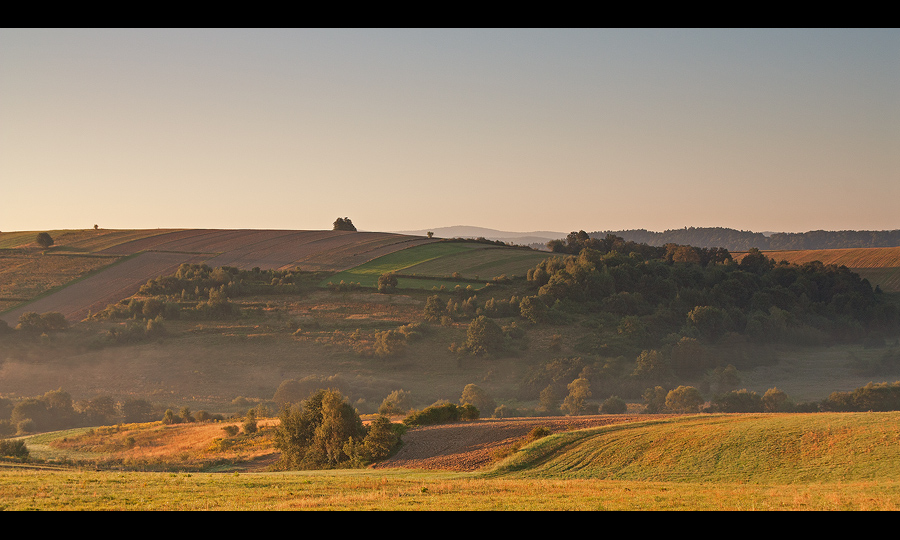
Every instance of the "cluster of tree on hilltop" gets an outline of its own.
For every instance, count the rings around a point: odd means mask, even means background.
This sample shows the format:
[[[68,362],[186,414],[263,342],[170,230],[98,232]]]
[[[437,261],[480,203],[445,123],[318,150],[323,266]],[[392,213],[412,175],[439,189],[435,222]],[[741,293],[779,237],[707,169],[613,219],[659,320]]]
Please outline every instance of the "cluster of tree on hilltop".
[[[523,389],[535,393],[552,381],[568,380],[587,365],[597,378],[635,381],[668,380],[700,375],[733,363],[748,367],[770,361],[758,351],[773,343],[809,345],[868,340],[895,335],[900,328],[900,310],[882,292],[848,268],[814,262],[803,264],[777,263],[754,248],[738,264],[726,250],[677,245],[655,246],[630,242],[610,234],[598,240],[577,232],[557,247],[562,254],[582,246],[577,255],[552,256],[527,272],[533,293],[519,300],[520,315],[533,323],[569,323],[584,329],[574,346],[576,351],[600,357],[595,363],[585,360],[564,375],[555,376],[565,362],[540,367],[534,381],[524,383]]]
[[[605,312],[616,315],[637,317],[658,336],[675,332],[711,340],[732,331],[765,340],[791,336],[803,340],[816,336],[861,338],[869,331],[895,331],[900,320],[896,306],[882,299],[882,295],[865,280],[845,267],[812,262],[801,265],[775,262],[754,249],[737,264],[725,250],[668,245],[657,249],[654,257],[650,246],[642,246],[627,254],[618,251],[583,248],[576,257],[550,257],[527,274],[537,288],[537,297],[549,307],[557,303],[571,310]],[[608,235],[606,240],[628,248],[628,243]]]
[[[671,243],[703,247],[720,247],[733,251],[747,251],[753,247],[763,250],[787,250],[886,247],[900,246],[900,230],[870,231],[831,231],[819,230],[802,233],[774,233],[768,236],[758,232],[744,231],[720,227],[711,227],[703,228],[687,227],[682,229],[667,230],[663,232],[648,231],[643,229],[614,231],[599,231],[588,233],[592,238],[603,238],[608,235],[618,236],[628,241],[656,246],[660,246]]]

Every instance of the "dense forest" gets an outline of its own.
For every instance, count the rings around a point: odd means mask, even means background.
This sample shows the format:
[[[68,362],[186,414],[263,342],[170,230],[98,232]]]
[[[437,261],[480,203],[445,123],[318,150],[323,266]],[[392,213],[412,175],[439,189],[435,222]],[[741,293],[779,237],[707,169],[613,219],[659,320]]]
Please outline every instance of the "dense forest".
[[[576,348],[585,355],[577,359],[557,359],[535,372],[525,385],[532,395],[553,380],[565,380],[587,365],[595,380],[604,379],[621,392],[627,380],[639,385],[656,381],[670,383],[736,365],[745,369],[773,360],[764,351],[775,344],[820,345],[847,342],[883,344],[900,329],[900,309],[887,295],[847,268],[815,262],[800,265],[776,262],[754,248],[738,264],[726,249],[671,244],[656,246],[631,241],[609,234],[600,239],[581,231],[548,246],[560,255],[548,259],[527,273],[534,294],[521,300],[521,315],[534,321],[581,327]],[[562,369],[568,373],[552,375]]]
[[[593,238],[603,238],[610,233],[629,241],[656,246],[662,246],[671,243],[701,247],[722,247],[731,251],[747,251],[752,248],[763,250],[796,250],[875,247],[893,247],[900,246],[900,230],[870,231],[828,231],[820,230],[801,233],[774,233],[767,237],[762,233],[718,227],[701,228],[688,227],[681,229],[667,230],[663,232],[655,232],[642,229],[614,231],[600,231],[588,233]]]

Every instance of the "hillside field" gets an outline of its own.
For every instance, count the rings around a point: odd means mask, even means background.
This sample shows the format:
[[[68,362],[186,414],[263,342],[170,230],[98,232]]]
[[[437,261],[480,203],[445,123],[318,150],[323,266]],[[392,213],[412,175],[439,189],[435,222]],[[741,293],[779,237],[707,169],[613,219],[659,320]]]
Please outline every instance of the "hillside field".
[[[35,244],[36,232],[0,232],[0,318],[12,326],[24,312],[59,312],[72,322],[80,321],[90,313],[135,294],[147,280],[171,274],[183,263],[203,263],[213,267],[228,266],[244,269],[286,269],[299,267],[311,271],[340,271],[407,247],[437,242],[428,238],[386,233],[328,231],[229,230],[97,230],[49,231],[55,244],[46,250]],[[128,264],[113,264],[129,257]]]
[[[599,427],[557,432],[522,447],[510,456],[474,471],[432,470],[401,468],[283,472],[248,472],[238,464],[218,472],[202,472],[183,467],[199,452],[231,450],[208,424],[189,428],[205,435],[191,438],[182,427],[133,426],[132,437],[169,461],[168,469],[155,460],[157,472],[62,467],[51,463],[6,463],[0,469],[0,509],[18,510],[518,510],[900,510],[900,413],[822,413],[818,414],[693,415],[643,419],[639,416]],[[61,434],[40,437],[42,444],[84,451],[86,443],[99,448],[105,432],[108,453],[129,427]],[[485,443],[478,431],[472,429],[473,442]],[[460,426],[477,428],[481,420]]]
[[[496,246],[471,242],[444,242],[417,246],[380,257],[351,269],[340,272],[327,278],[323,283],[337,283],[341,281],[357,283],[364,287],[376,287],[379,276],[388,273],[401,274],[398,278],[398,289],[428,289],[444,287],[450,289],[458,285],[465,287],[470,285],[477,290],[493,279],[502,275],[521,277],[551,254],[528,249]],[[452,278],[452,274],[458,274],[457,280]]]

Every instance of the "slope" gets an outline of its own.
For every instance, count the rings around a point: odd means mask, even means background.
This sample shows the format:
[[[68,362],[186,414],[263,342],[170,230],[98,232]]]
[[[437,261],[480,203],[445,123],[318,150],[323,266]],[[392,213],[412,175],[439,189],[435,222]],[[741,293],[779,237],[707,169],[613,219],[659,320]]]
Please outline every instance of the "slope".
[[[549,478],[578,478],[678,482],[729,482],[786,484],[819,482],[886,481],[900,479],[900,412],[879,413],[747,414],[689,416],[614,425],[558,434],[535,442],[501,463],[491,474],[495,476],[510,475]]]

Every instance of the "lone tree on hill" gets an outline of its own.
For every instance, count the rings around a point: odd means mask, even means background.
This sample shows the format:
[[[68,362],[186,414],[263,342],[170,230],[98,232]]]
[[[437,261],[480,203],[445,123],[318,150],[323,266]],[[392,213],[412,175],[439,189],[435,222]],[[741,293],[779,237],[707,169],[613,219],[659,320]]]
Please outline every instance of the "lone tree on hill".
[[[53,245],[54,241],[50,235],[46,232],[41,232],[37,234],[36,239],[37,244],[44,248],[48,248]]]
[[[338,217],[335,221],[333,225],[333,230],[340,231],[357,231],[356,227],[355,227],[350,219],[346,217],[342,218]]]

